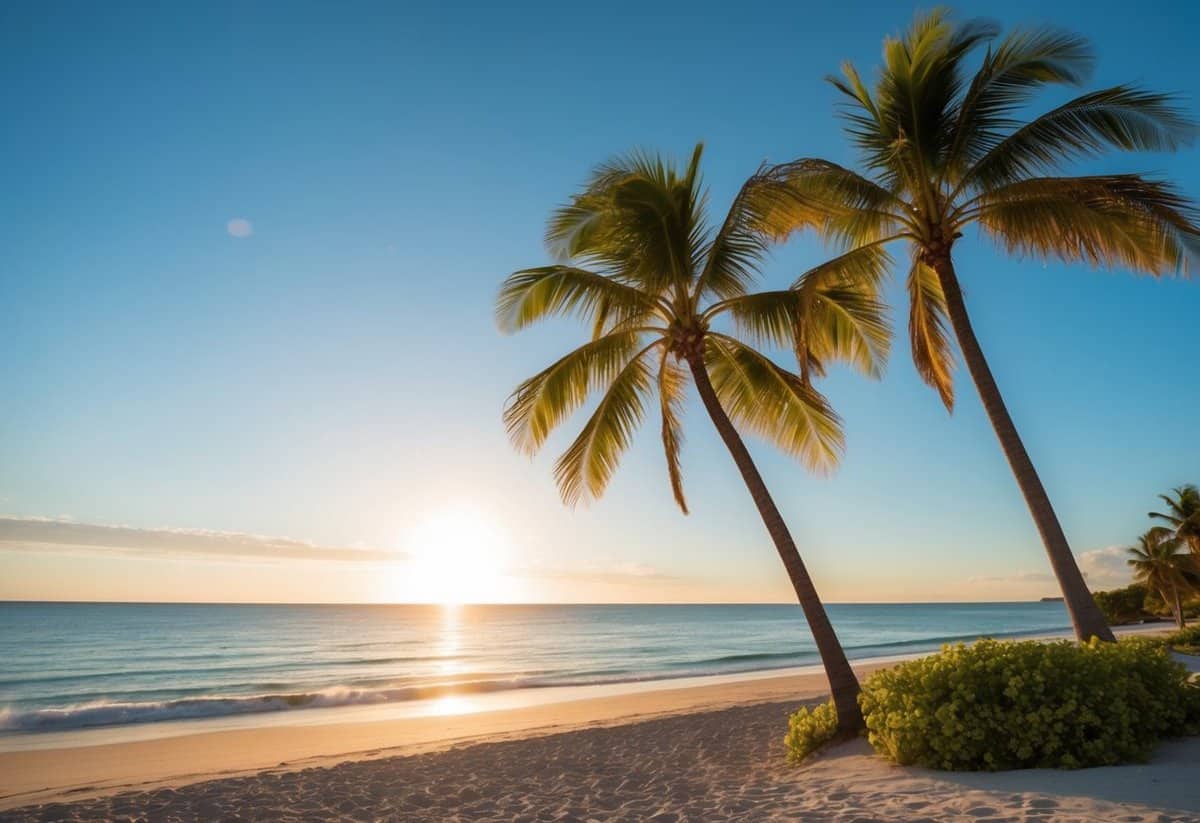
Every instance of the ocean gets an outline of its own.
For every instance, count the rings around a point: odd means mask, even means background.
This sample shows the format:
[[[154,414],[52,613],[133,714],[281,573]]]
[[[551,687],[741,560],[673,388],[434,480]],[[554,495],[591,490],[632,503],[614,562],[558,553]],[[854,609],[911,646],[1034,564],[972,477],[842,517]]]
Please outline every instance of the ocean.
[[[231,605],[0,603],[0,743],[5,736],[174,720],[303,711],[320,707],[394,704],[492,692],[634,682],[790,668],[820,662],[800,610],[796,605],[512,605],[443,607],[412,605]],[[1051,634],[1068,629],[1069,621],[1062,602],[950,604],[831,604],[828,611],[850,659],[858,659],[934,650],[944,643],[981,637]]]

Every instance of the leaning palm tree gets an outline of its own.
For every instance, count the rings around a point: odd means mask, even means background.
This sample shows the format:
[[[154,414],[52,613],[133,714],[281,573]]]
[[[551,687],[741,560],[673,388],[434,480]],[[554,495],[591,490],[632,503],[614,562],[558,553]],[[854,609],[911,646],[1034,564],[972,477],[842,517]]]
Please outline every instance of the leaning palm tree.
[[[806,159],[789,164],[788,175],[804,206],[794,217],[793,228],[811,227],[853,255],[877,250],[894,240],[908,244],[911,263],[907,280],[912,355],[921,378],[938,391],[948,411],[953,409],[953,360],[947,320],[1048,553],[1078,637],[1113,638],[1087,588],[1047,494],[1013,422],[972,327],[954,264],[954,247],[967,226],[974,223],[1008,253],[1128,269],[1153,275],[1184,273],[1200,247],[1196,208],[1167,183],[1132,174],[1062,176],[1065,163],[1109,150],[1173,151],[1192,136],[1195,128],[1167,96],[1122,84],[1081,95],[1029,121],[1020,118],[1037,90],[1053,84],[1078,85],[1088,74],[1093,58],[1085,39],[1049,29],[1016,30],[986,49],[973,75],[967,74],[967,57],[1000,34],[994,25],[982,22],[953,24],[943,10],[919,16],[904,37],[885,39],[882,68],[872,90],[849,63],[832,83],[846,100],[847,133],[864,158],[866,176],[826,160]],[[886,258],[876,254],[866,258],[887,266]]]
[[[1184,595],[1194,591],[1198,578],[1195,559],[1182,545],[1182,541],[1166,527],[1153,527],[1138,538],[1138,545],[1129,548],[1130,558],[1127,562],[1133,569],[1135,579],[1156,590],[1168,605],[1179,628],[1185,627],[1182,603]]]
[[[650,405],[659,413],[669,481],[679,507],[687,513],[680,465],[681,413],[688,376],[748,488],[793,585],[829,679],[842,731],[859,730],[858,684],[794,542],[739,433],[738,426],[762,436],[815,471],[830,470],[844,448],[839,419],[810,380],[783,369],[754,343],[799,349],[805,362],[845,361],[875,376],[885,360],[890,332],[879,305],[864,289],[844,284],[855,271],[838,262],[809,271],[800,290],[748,292],[792,197],[780,175],[763,169],[743,186],[721,224],[714,231],[705,220],[705,194],[699,178],[700,145],[682,172],[658,157],[636,153],[600,167],[582,190],[550,218],[546,242],[560,263],[515,272],[506,279],[498,297],[497,316],[502,330],[515,331],[551,315],[575,315],[589,323],[591,339],[520,385],[510,398],[503,416],[516,448],[533,455],[555,428],[597,391],[601,396],[579,435],[556,462],[555,475],[563,501],[570,505],[602,494]],[[727,320],[732,330],[717,329],[717,320]]]
[[[1168,509],[1167,513],[1150,512],[1149,516],[1166,522],[1177,537],[1186,543],[1197,559],[1200,559],[1200,489],[1190,483],[1172,490],[1173,497],[1168,495],[1159,495]]]

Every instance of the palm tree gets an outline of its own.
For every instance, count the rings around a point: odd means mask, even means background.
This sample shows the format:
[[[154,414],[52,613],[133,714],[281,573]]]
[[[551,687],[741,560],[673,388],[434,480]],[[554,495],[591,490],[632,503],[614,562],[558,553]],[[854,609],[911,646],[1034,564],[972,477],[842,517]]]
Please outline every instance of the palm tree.
[[[1138,538],[1138,545],[1127,549],[1132,556],[1127,562],[1133,569],[1135,579],[1157,590],[1172,611],[1178,627],[1185,628],[1185,621],[1182,608],[1182,596],[1194,589],[1197,579],[1197,569],[1194,557],[1182,546],[1182,541],[1166,527],[1153,527]]]
[[[1200,489],[1190,483],[1172,490],[1173,497],[1166,495],[1158,495],[1168,508],[1168,513],[1150,512],[1149,516],[1166,522],[1177,537],[1186,543],[1196,558],[1200,560]]]
[[[884,40],[883,66],[872,91],[849,63],[832,83],[846,99],[847,133],[864,158],[867,176],[826,160],[805,159],[789,164],[787,173],[804,206],[795,213],[792,228],[811,227],[843,248],[863,251],[901,240],[909,245],[909,327],[913,358],[921,378],[938,391],[947,409],[953,411],[953,361],[947,320],[1045,546],[1079,638],[1114,639],[1084,581],[1047,494],[1006,407],[971,324],[953,260],[954,245],[972,222],[1010,253],[1125,268],[1153,275],[1184,273],[1200,246],[1196,209],[1168,183],[1133,174],[1062,176],[1065,163],[1111,150],[1172,151],[1192,137],[1194,127],[1168,96],[1123,85],[1083,94],[1025,123],[1020,118],[1035,92],[1047,85],[1082,83],[1092,64],[1091,48],[1081,37],[1048,29],[1015,30],[987,48],[973,76],[966,73],[966,57],[999,36],[998,28],[987,22],[952,23],[944,10],[918,16],[905,36]]]
[[[739,433],[738,426],[761,436],[818,472],[833,468],[844,446],[839,419],[810,380],[784,369],[751,343],[786,346],[816,365],[840,359],[873,376],[881,372],[890,334],[881,306],[861,288],[845,285],[854,263],[830,263],[808,272],[801,288],[750,293],[770,241],[793,197],[780,175],[765,168],[744,184],[720,226],[713,230],[705,220],[705,194],[698,175],[702,146],[697,146],[683,172],[658,157],[634,152],[597,169],[583,190],[549,220],[547,244],[560,263],[512,273],[498,296],[497,317],[502,330],[515,331],[551,315],[576,315],[589,323],[592,338],[522,384],[511,395],[503,416],[516,448],[534,454],[553,430],[595,391],[602,394],[581,432],[556,463],[555,475],[563,501],[569,505],[601,496],[650,405],[658,409],[669,480],[678,506],[687,513],[679,459],[682,435],[680,418],[688,375],[748,488],[793,585],[829,679],[842,731],[862,728],[856,680],[794,542]],[[735,333],[713,328],[718,318],[729,320]]]

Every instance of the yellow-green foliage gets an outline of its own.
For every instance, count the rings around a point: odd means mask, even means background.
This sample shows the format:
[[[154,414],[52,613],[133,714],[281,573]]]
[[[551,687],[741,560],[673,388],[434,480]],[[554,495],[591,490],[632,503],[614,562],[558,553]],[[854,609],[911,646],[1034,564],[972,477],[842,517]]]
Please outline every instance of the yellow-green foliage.
[[[837,716],[834,704],[830,701],[812,708],[803,707],[790,717],[788,733],[785,738],[789,762],[798,763],[833,738],[837,731]]]
[[[1200,722],[1200,688],[1189,684],[1186,668],[1172,660],[1162,645],[1133,639],[1119,643],[1003,642],[989,640],[943,647],[942,652],[876,673],[865,682],[860,699],[873,748],[898,763],[957,770],[991,770],[1036,767],[1075,768],[1144,760],[1160,738],[1192,729]]]
[[[1177,651],[1189,654],[1200,654],[1200,626],[1191,626],[1175,632],[1164,638],[1165,644]]]

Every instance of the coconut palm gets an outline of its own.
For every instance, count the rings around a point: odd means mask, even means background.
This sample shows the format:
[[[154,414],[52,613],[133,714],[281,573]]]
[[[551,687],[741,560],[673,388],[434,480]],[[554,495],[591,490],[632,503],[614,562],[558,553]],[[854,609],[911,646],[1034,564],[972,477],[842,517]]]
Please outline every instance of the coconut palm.
[[[686,513],[680,461],[682,403],[689,376],[748,488],[793,585],[828,676],[843,731],[861,728],[857,683],[794,542],[737,429],[754,432],[818,472],[833,468],[844,446],[840,421],[810,379],[830,360],[841,360],[877,376],[885,359],[890,332],[878,304],[861,288],[844,284],[873,252],[818,267],[804,276],[803,288],[750,293],[770,241],[792,197],[780,175],[763,169],[742,187],[719,227],[708,225],[699,170],[702,147],[698,145],[683,172],[657,156],[635,153],[598,168],[583,190],[550,218],[546,242],[560,263],[515,272],[502,284],[497,307],[499,325],[506,331],[518,330],[551,315],[575,315],[590,324],[591,339],[520,385],[510,398],[503,415],[515,447],[532,455],[552,431],[597,391],[600,399],[579,434],[555,464],[555,476],[563,501],[570,505],[602,495],[649,406],[659,415],[669,481],[679,507]],[[776,364],[758,345],[785,346],[817,366],[801,377]]]
[[[1127,562],[1132,567],[1135,579],[1156,590],[1171,609],[1179,629],[1185,626],[1182,604],[1184,595],[1194,591],[1198,579],[1195,559],[1170,529],[1163,527],[1153,527],[1138,538],[1138,545],[1129,548],[1130,558]]]
[[[1187,544],[1195,556],[1200,560],[1200,489],[1190,483],[1172,490],[1172,495],[1159,495],[1168,509],[1167,513],[1150,512],[1149,516],[1166,522],[1175,535]]]
[[[793,228],[810,227],[843,248],[859,250],[906,242],[911,263],[907,279],[912,356],[922,379],[938,391],[948,411],[953,409],[953,356],[949,335],[951,329],[1044,544],[1079,638],[1113,638],[1089,592],[1045,490],[1008,411],[972,327],[954,264],[954,247],[967,226],[974,223],[1008,253],[1125,268],[1157,276],[1184,272],[1200,247],[1196,209],[1168,183],[1134,174],[1063,176],[1065,163],[1111,150],[1172,151],[1190,138],[1195,129],[1168,96],[1125,85],[1088,92],[1026,122],[1020,118],[1037,91],[1049,85],[1077,85],[1087,77],[1093,58],[1085,39],[1045,28],[1017,30],[993,43],[1000,31],[986,22],[952,23],[944,10],[918,16],[906,35],[884,40],[883,65],[872,90],[849,63],[832,83],[844,97],[848,136],[863,156],[866,175],[818,158],[790,163],[789,178],[805,206],[794,215]],[[972,76],[965,61],[988,43]]]

